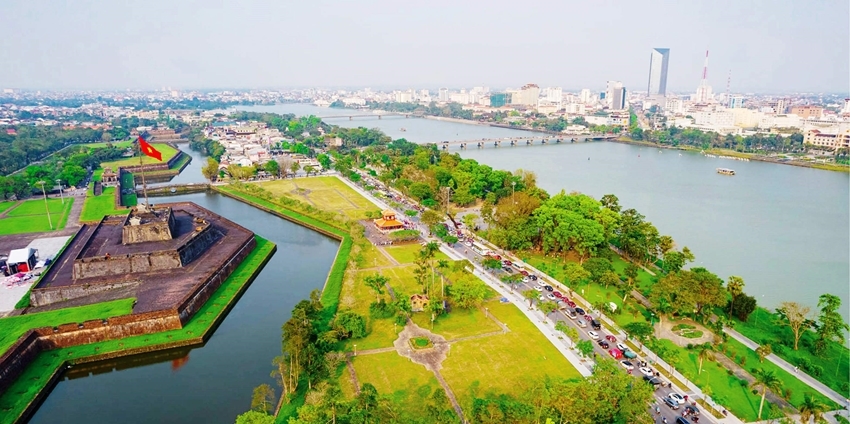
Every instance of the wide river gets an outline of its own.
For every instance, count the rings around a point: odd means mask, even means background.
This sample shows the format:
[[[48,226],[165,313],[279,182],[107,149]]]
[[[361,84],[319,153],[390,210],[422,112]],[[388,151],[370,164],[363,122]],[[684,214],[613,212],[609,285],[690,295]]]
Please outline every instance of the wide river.
[[[696,256],[695,266],[703,266],[724,278],[734,274],[745,279],[747,293],[757,297],[759,304],[772,308],[784,301],[798,301],[815,306],[819,295],[829,292],[842,297],[845,320],[850,316],[850,184],[850,174],[759,162],[746,162],[706,157],[694,152],[681,152],[608,142],[594,142],[563,145],[543,145],[459,150],[462,156],[504,170],[528,169],[537,173],[539,185],[551,193],[578,191],[598,198],[605,194],[615,194],[624,207],[637,209],[664,234],[672,235],[678,247],[688,246]],[[419,143],[499,137],[529,136],[527,131],[417,118],[389,117],[326,119],[329,124],[350,127],[360,126],[380,129],[392,137]],[[323,108],[302,104],[283,104],[274,106],[245,107],[240,109],[327,117],[369,113],[363,111]],[[735,177],[721,176],[714,171],[719,167],[736,169]]]
[[[76,367],[67,373],[31,419],[32,423],[212,423],[233,424],[235,416],[250,409],[252,389],[263,383],[270,383],[280,394],[280,389],[270,377],[272,359],[281,354],[281,328],[296,303],[306,298],[313,289],[321,289],[337,251],[337,241],[229,198],[213,193],[199,193],[170,198],[153,198],[158,203],[173,201],[189,201],[194,202],[238,223],[277,244],[278,250],[214,333],[210,340],[201,348],[155,353]],[[193,151],[193,159],[199,163],[205,159]]]

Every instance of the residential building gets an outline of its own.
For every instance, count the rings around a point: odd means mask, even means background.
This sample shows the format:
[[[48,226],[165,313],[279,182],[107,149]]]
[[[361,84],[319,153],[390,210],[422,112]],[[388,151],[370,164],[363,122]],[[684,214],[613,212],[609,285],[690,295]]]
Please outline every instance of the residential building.
[[[804,143],[819,147],[823,147],[834,150],[840,148],[850,148],[850,128],[845,128],[844,130],[837,133],[825,133],[816,129],[806,132],[804,136]]]
[[[623,87],[622,82],[618,81],[609,80],[606,84],[606,89],[604,95],[604,104],[611,107],[614,94],[614,91]]]
[[[512,101],[512,103],[517,104],[534,107],[537,107],[540,94],[540,89],[538,85],[529,83],[520,88],[519,95],[519,102]]]
[[[511,100],[508,98],[508,94],[504,93],[492,93],[489,98],[490,106],[493,107],[501,107],[506,105]]]
[[[586,105],[590,103],[593,96],[591,90],[587,89],[582,89],[579,96],[581,103]]]
[[[732,109],[743,108],[744,104],[744,97],[742,96],[729,96],[727,108]]]
[[[670,48],[654,48],[651,53],[649,75],[648,90],[648,96],[662,96],[666,95],[666,88]]]
[[[440,88],[439,91],[439,95],[438,100],[441,102],[448,102],[449,100],[449,96],[448,89],[446,88]]]
[[[563,95],[563,91],[561,87],[548,87],[546,90],[546,100],[551,103],[559,105],[562,103]]]
[[[626,109],[626,89],[621,85],[614,87],[612,94],[610,104],[610,110],[622,110]]]
[[[795,106],[791,108],[791,113],[798,116],[803,119],[820,119],[823,114],[823,108],[818,106],[810,106]]]

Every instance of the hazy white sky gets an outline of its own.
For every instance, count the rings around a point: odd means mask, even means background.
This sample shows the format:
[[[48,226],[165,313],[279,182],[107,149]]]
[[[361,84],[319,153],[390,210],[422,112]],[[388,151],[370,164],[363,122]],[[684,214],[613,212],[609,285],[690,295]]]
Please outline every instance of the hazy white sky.
[[[229,1],[203,0],[93,1],[1,0],[0,5],[0,87],[46,89],[177,88],[249,88],[315,86],[335,87],[350,86],[438,88],[480,85],[517,87],[529,82],[572,89],[604,87],[606,79],[622,80],[629,90],[646,90],[650,48],[671,48],[668,91],[693,92],[699,82],[706,47],[711,51],[708,79],[716,91],[723,92],[731,69],[733,92],[848,91],[850,68],[848,61],[850,2],[845,0],[801,1],[792,0],[624,1],[361,1]]]

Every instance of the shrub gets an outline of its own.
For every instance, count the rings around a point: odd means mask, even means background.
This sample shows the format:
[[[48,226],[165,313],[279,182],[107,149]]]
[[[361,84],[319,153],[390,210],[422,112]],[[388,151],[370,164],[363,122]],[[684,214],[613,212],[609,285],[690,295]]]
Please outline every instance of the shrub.
[[[745,366],[746,362],[746,356],[741,356],[741,359],[740,364],[742,367]]]
[[[367,335],[365,318],[362,316],[352,311],[345,311],[338,314],[337,315],[333,325],[334,330],[339,334],[341,339],[350,338],[361,338]]]
[[[394,304],[389,304],[384,300],[382,299],[378,302],[372,302],[369,307],[370,317],[377,319],[384,319],[394,317],[398,311]]]

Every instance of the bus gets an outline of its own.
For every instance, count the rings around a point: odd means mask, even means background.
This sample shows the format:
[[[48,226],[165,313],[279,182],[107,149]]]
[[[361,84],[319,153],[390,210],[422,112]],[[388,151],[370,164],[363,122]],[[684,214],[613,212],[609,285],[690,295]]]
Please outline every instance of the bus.
[[[470,248],[471,247],[473,251],[482,256],[484,256],[489,255],[490,251],[484,246],[477,242],[472,241]]]

